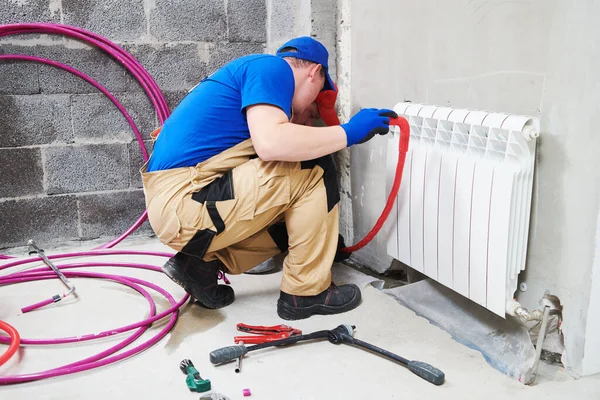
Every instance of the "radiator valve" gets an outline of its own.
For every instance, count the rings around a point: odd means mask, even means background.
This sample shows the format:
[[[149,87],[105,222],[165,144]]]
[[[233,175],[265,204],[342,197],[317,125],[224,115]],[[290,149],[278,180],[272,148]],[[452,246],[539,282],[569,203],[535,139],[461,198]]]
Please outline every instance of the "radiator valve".
[[[543,318],[543,313],[539,310],[534,310],[531,312],[526,308],[521,305],[520,303],[515,300],[512,300],[507,303],[506,312],[510,315],[514,316],[518,318],[523,322],[536,321],[541,321]]]

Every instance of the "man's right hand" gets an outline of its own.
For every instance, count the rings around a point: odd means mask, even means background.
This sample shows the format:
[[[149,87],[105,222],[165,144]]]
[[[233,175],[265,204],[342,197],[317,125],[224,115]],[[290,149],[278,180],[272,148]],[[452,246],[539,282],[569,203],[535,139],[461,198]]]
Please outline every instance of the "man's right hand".
[[[356,114],[345,124],[341,125],[346,133],[348,147],[358,143],[363,143],[371,139],[375,134],[386,135],[389,131],[389,126],[390,118],[397,118],[398,116],[393,110],[369,108],[367,109],[362,109]]]

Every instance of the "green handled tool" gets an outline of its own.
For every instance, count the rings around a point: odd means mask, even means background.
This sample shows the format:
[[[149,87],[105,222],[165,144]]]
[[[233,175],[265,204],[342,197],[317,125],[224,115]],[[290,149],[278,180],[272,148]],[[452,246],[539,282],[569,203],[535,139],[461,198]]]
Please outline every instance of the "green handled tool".
[[[186,376],[186,383],[190,391],[199,392],[205,392],[211,390],[211,384],[210,380],[206,379],[202,379],[198,371],[194,366],[191,360],[187,359],[183,359],[180,364],[180,369]]]

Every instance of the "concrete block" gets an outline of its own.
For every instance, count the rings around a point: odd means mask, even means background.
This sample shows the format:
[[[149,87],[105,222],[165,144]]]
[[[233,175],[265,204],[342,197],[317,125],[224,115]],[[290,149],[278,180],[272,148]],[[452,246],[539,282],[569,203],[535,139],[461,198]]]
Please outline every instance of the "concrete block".
[[[0,95],[7,94],[32,94],[40,92],[38,76],[38,64],[33,62],[23,61],[0,61]],[[0,47],[0,54],[25,54],[26,46],[19,46],[3,44]]]
[[[278,47],[293,37],[305,34],[310,34],[310,26],[303,26],[303,20],[310,20],[310,7],[302,6],[303,3],[298,2],[295,0],[279,0],[266,2],[269,8],[267,24],[268,26],[268,32],[269,52],[274,53]]]
[[[113,103],[103,94],[88,94],[72,95],[72,111],[75,142],[97,142],[114,141],[129,142],[135,138],[134,133],[126,119]],[[156,125],[156,116],[152,103],[146,94],[142,92],[126,92],[114,94],[130,115],[143,137],[148,138],[151,131]]]
[[[62,6],[65,24],[77,26],[91,31],[107,38],[113,41],[129,41],[137,39],[141,36],[146,33],[146,18],[144,8],[144,0],[131,0],[127,1],[113,0],[62,0]]]
[[[117,236],[126,231],[139,217],[145,209],[145,200],[143,190],[133,190],[135,191],[113,192],[108,192],[104,193],[78,196],[80,218],[81,234],[83,239],[91,239],[104,236]],[[144,229],[148,231],[148,223]]]
[[[155,7],[151,9],[149,18],[150,34],[160,41],[218,41],[226,38],[227,24],[224,0],[180,0],[175,3],[171,0],[154,0]]]
[[[26,246],[28,240],[33,239],[43,246],[49,243],[55,243],[67,239],[77,238],[78,234],[78,228],[77,201],[75,196],[57,196],[55,197],[32,198],[2,201],[0,203],[0,243],[0,248],[5,247]]]
[[[35,46],[30,50],[33,54],[63,63],[81,71],[97,81],[111,92],[125,91],[126,87],[135,85],[139,87],[134,78],[116,61],[102,50],[90,47],[68,48],[62,45],[55,45],[51,46]],[[82,79],[66,71],[47,65],[39,65],[39,80],[41,91],[48,93],[96,93],[97,89]]]
[[[137,141],[134,141],[129,144],[128,143],[129,164],[130,182],[130,186],[136,188],[143,188],[142,183],[141,176],[139,170],[142,166],[144,162],[141,150],[139,145]],[[153,148],[153,140],[145,140],[144,143],[149,156],[151,155]]]
[[[52,0],[32,0],[26,1],[4,0],[0,0],[0,24],[7,24],[23,22],[51,22],[60,23],[60,13],[58,9],[51,7]]]
[[[335,77],[337,72],[336,61],[337,30],[338,26],[336,22],[338,1],[336,0],[311,0],[311,36],[322,43],[328,51],[329,55],[329,72],[332,77]]]
[[[43,193],[43,171],[41,159],[41,152],[39,148],[4,148],[0,150],[0,181],[0,198],[17,197]]]
[[[267,18],[266,4],[265,0],[227,0],[228,33],[230,41],[266,42],[267,38],[266,30]]]
[[[230,61],[239,57],[251,54],[260,54],[265,52],[266,44],[258,43],[248,43],[241,42],[237,43],[224,43],[216,45],[214,49],[210,52],[210,56],[208,64],[208,70],[209,74],[215,71]]]
[[[185,43],[180,43],[176,44],[159,44],[155,45],[141,44],[132,44],[124,45],[125,49],[135,57],[153,77],[162,91],[175,91],[188,90],[198,83],[202,79],[206,76],[206,70],[205,65],[200,56],[197,44]],[[139,84],[135,83],[128,86],[128,90],[139,90]]]
[[[10,147],[36,145],[72,141],[72,130],[70,116],[70,99],[68,95],[23,95],[9,96],[0,96],[0,143],[0,147]]]
[[[122,189],[128,188],[129,184],[127,144],[94,144],[92,145],[82,145],[55,147],[51,147],[43,149],[45,156],[45,165],[48,194],[55,194]]]

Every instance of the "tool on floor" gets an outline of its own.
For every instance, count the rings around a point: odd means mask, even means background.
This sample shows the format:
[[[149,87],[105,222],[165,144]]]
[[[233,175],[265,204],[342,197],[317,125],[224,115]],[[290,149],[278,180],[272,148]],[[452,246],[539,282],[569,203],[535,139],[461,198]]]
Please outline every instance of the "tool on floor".
[[[236,359],[236,364],[235,371],[236,373],[240,373],[241,371],[241,365],[243,356],[241,356]]]
[[[256,336],[235,336],[234,341],[236,344],[242,342],[250,344],[259,344],[266,343],[303,334],[301,330],[286,325],[264,326],[255,326],[238,323],[237,326],[237,330],[242,332],[256,334]]]
[[[45,264],[54,271],[54,272],[60,279],[69,290],[61,295],[62,294],[57,294],[48,299],[31,305],[23,308],[20,310],[24,313],[37,309],[49,304],[55,303],[70,295],[75,293],[75,287],[60,270],[60,269],[53,264],[48,258],[45,254],[44,250],[38,247],[33,240],[29,240],[28,244],[30,248],[29,255],[35,254],[39,254]]]
[[[353,337],[355,326],[345,325],[341,325],[332,330],[323,330],[307,334],[293,336],[283,339],[250,346],[240,345],[229,346],[215,350],[210,353],[210,362],[215,365],[229,362],[246,354],[251,351],[259,350],[269,347],[291,344],[303,341],[326,338],[333,344],[338,344],[345,343],[361,347],[404,365],[412,372],[431,383],[438,385],[444,384],[445,374],[440,370],[426,363],[418,361],[411,361],[388,351]]]
[[[202,379],[198,371],[194,366],[191,360],[187,359],[183,359],[180,364],[180,369],[186,376],[186,385],[190,391],[199,392],[205,392],[211,389],[211,384],[210,380],[206,379]]]
[[[238,323],[236,327],[238,331],[255,334],[255,336],[234,336],[234,343],[243,345],[244,343],[259,344],[271,342],[293,336],[301,335],[302,331],[287,325],[263,326],[255,326],[242,323]],[[240,374],[243,355],[242,355],[236,359],[236,363],[235,372]]]
[[[243,355],[239,357],[236,360],[235,372],[238,373],[242,372],[241,371],[241,367]],[[244,341],[240,342],[237,344],[244,345]]]
[[[210,393],[212,394],[207,394],[203,395],[198,399],[200,400],[230,400],[228,397],[219,393]]]

